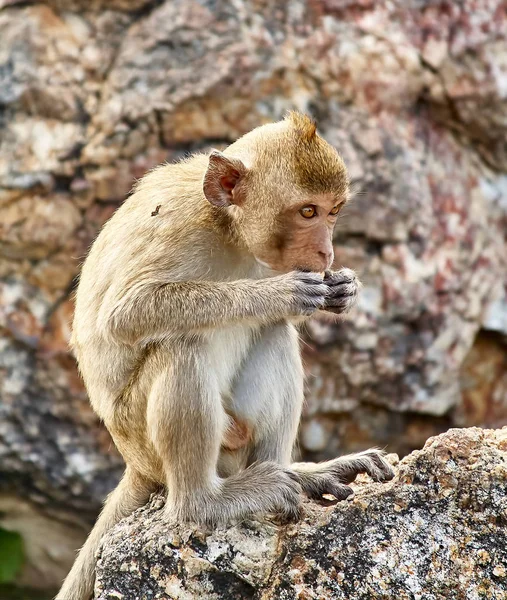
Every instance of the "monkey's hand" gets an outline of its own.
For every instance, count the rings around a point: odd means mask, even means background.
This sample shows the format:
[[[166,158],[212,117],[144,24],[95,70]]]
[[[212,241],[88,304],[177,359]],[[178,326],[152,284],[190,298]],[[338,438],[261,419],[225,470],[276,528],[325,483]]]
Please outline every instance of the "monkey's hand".
[[[354,271],[347,268],[343,268],[335,272],[327,271],[324,277],[324,282],[328,287],[328,293],[323,310],[338,314],[346,313],[355,305],[361,284]]]
[[[316,310],[324,308],[326,301],[326,297],[329,292],[329,287],[324,283],[323,278],[319,273],[299,271],[293,271],[286,274],[271,279],[275,283],[276,287],[274,291],[274,295],[280,297],[286,306],[286,315],[295,316],[308,316],[314,313]]]

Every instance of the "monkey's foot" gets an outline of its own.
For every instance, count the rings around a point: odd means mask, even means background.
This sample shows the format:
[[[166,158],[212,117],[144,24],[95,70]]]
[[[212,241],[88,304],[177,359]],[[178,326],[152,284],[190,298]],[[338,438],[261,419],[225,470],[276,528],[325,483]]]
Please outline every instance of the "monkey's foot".
[[[359,453],[347,455],[322,463],[324,465],[328,464],[332,472],[344,483],[349,483],[355,480],[356,476],[363,473],[368,474],[375,482],[385,482],[391,480],[395,474],[393,468],[384,457],[385,452],[375,449],[370,449]]]
[[[276,463],[267,461],[252,464],[248,468],[222,480],[217,488],[205,491],[200,495],[192,494],[180,497],[179,502],[165,502],[166,521],[171,525],[183,522],[193,522],[208,527],[227,526],[242,519],[268,515],[278,523],[296,522],[302,518],[302,488],[291,471]]]
[[[391,480],[394,476],[394,472],[390,464],[385,460],[383,452],[375,449],[371,449],[360,453],[348,455],[320,463],[295,463],[292,467],[296,479],[300,484],[304,493],[310,498],[320,500],[324,494],[331,494],[338,500],[344,500],[352,495],[353,491],[347,484],[351,483],[360,474],[367,473],[374,481],[383,482]]]
[[[354,493],[351,487],[341,483],[332,475],[321,473],[297,473],[297,478],[306,496],[313,500],[322,501],[324,495],[332,495],[339,501],[352,497]]]

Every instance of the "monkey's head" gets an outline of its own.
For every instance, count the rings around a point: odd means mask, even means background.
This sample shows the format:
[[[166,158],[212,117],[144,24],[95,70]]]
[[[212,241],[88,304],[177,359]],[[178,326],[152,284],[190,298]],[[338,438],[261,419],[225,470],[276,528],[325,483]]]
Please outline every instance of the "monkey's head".
[[[303,114],[291,112],[283,121],[254,129],[222,152],[211,151],[203,185],[204,194],[210,203],[229,212],[239,238],[258,261],[280,272],[301,269],[321,272],[329,268],[334,260],[332,234],[340,210],[349,197],[349,180],[344,162],[333,147],[317,134],[315,122]]]

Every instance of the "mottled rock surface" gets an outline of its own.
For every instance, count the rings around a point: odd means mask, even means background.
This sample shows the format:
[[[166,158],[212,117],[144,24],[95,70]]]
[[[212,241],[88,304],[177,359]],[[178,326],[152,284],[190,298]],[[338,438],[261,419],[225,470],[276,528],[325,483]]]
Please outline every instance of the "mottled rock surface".
[[[507,14],[504,0],[437,2],[430,0],[374,0],[263,2],[256,0],[63,0],[34,1],[0,0],[0,493],[8,504],[18,495],[41,520],[55,506],[50,518],[70,519],[85,530],[121,471],[121,461],[91,412],[67,344],[73,308],[72,294],[81,261],[101,225],[127,194],[135,178],[160,161],[177,159],[187,152],[224,146],[256,125],[281,117],[287,108],[299,108],[316,116],[321,132],[344,156],[358,194],[339,222],[335,243],[337,266],[355,267],[365,284],[358,309],[349,320],[335,324],[316,320],[309,326],[304,348],[308,375],[307,402],[301,436],[303,452],[315,459],[376,444],[403,454],[423,445],[426,438],[457,424],[499,426],[507,424],[507,244]],[[0,514],[0,527],[12,527],[17,518],[8,512]]]
[[[496,431],[471,428],[453,430],[429,440],[422,450],[413,452],[398,464],[396,479],[386,484],[368,483],[365,478],[355,484],[355,499],[328,507],[306,502],[304,520],[298,524],[281,527],[264,522],[249,521],[227,529],[209,532],[192,527],[169,528],[163,518],[163,498],[155,497],[149,505],[118,524],[102,541],[94,600],[245,599],[302,599],[366,600],[395,598],[401,600],[466,600],[507,598],[507,428]]]

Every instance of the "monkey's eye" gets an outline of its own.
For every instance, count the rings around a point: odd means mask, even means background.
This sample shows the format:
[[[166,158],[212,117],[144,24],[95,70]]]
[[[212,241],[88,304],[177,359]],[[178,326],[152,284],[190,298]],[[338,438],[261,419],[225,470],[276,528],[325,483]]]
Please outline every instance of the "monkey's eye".
[[[317,215],[316,211],[316,207],[313,205],[309,205],[300,209],[300,213],[303,217],[308,219],[312,218]]]
[[[330,214],[333,215],[337,215],[340,210],[341,206],[341,204],[339,204],[337,205],[331,209]]]

